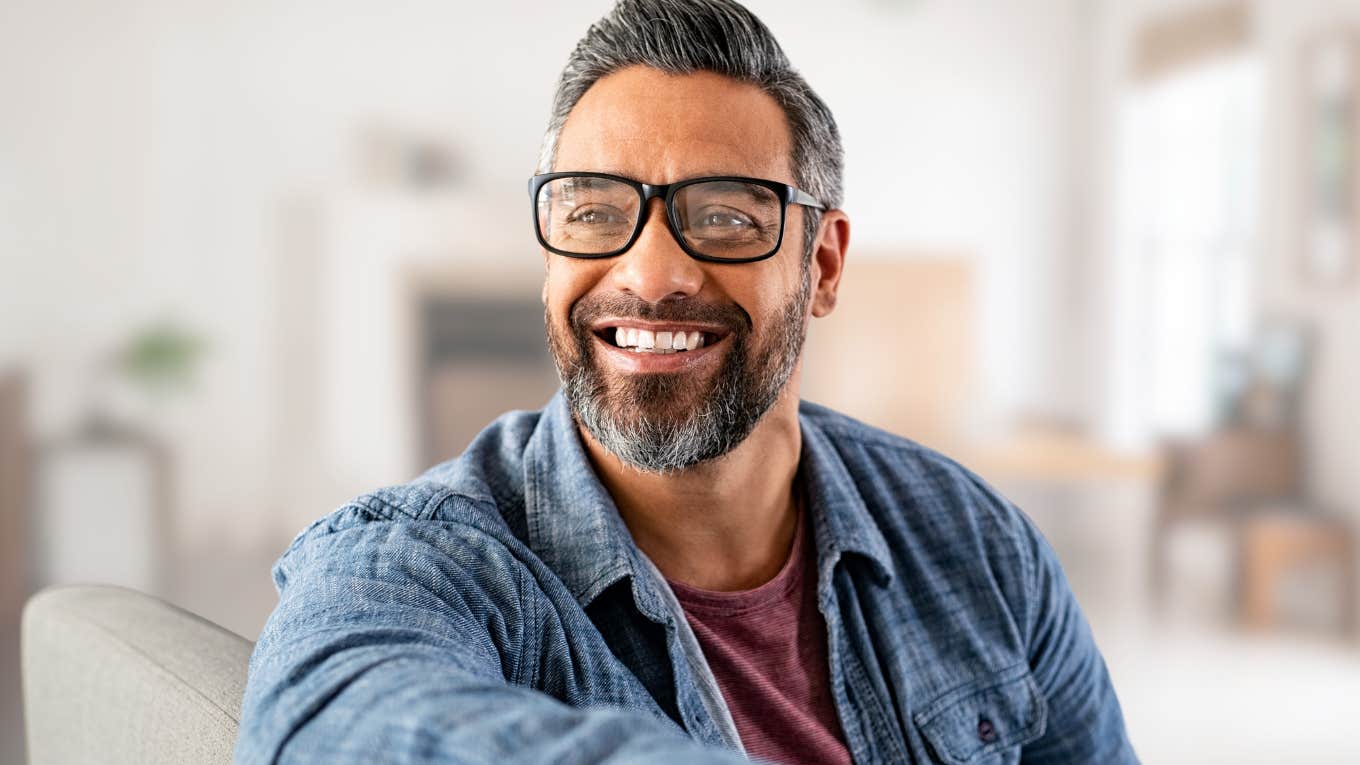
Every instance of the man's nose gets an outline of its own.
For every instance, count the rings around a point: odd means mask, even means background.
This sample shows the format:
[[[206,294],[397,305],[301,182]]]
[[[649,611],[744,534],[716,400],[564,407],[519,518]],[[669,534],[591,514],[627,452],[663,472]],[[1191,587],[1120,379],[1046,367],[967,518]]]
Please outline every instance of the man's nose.
[[[667,299],[679,299],[697,294],[703,285],[704,273],[699,262],[689,256],[679,245],[671,233],[667,223],[664,205],[660,199],[652,199],[645,210],[646,220],[637,240],[630,249],[621,255],[610,275],[615,287],[633,294],[650,303],[657,303]]]

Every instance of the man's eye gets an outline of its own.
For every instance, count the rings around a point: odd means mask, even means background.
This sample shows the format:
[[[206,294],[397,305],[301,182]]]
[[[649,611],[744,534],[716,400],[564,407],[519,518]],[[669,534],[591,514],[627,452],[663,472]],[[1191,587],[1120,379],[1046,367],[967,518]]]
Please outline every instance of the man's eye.
[[[609,208],[592,207],[584,209],[579,208],[571,213],[567,218],[568,223],[578,223],[588,225],[610,225],[626,223],[626,218],[616,210]]]
[[[734,229],[749,228],[754,226],[753,222],[747,217],[731,212],[713,212],[699,218],[695,224],[695,228],[724,229]]]

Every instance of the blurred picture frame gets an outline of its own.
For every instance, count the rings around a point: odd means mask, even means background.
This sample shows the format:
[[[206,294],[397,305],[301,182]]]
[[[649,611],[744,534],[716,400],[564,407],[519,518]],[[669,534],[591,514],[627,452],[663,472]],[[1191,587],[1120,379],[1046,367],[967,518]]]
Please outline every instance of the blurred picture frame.
[[[1305,281],[1318,286],[1353,285],[1360,267],[1360,29],[1344,28],[1318,33],[1304,46],[1302,68],[1303,128],[1301,154],[1303,171],[1302,246],[1302,270]]]

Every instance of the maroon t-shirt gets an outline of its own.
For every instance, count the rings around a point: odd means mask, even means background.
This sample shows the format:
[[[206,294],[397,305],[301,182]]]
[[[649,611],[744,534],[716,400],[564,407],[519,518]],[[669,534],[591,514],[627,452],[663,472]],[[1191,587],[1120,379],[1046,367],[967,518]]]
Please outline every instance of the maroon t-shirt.
[[[673,581],[669,582],[684,611],[726,701],[748,756],[780,763],[850,763],[830,689],[824,618],[817,607],[815,552],[803,519],[806,513],[800,512],[790,558],[772,580],[752,590],[729,592],[704,590]]]

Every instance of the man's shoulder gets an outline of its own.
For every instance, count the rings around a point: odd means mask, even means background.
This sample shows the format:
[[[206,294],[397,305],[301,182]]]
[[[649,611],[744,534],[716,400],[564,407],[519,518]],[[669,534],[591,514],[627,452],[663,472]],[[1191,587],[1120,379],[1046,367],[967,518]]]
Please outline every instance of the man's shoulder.
[[[479,432],[462,454],[430,467],[417,480],[448,487],[457,492],[486,504],[502,507],[522,507],[524,495],[525,452],[544,415],[544,410],[514,410],[501,415]]]
[[[802,401],[799,414],[820,431],[872,516],[888,536],[909,535],[919,542],[950,547],[977,547],[1028,545],[1035,530],[1026,515],[972,470],[953,458],[910,439],[873,426],[824,406]]]
[[[892,484],[909,484],[906,488],[932,490],[944,488],[969,495],[979,492],[988,496],[996,496],[996,492],[972,471],[945,454],[908,438],[874,426],[822,405],[804,401],[800,405],[800,416],[819,431],[858,485],[883,481]]]
[[[897,574],[897,592],[912,601],[920,613],[967,613],[972,633],[1003,642],[1006,631],[1034,623],[1034,595],[1042,572],[1058,565],[1034,523],[1017,507],[975,473],[948,456],[910,440],[864,424],[820,406],[803,410],[823,450],[835,453],[821,457],[836,468],[843,466],[847,488],[842,496],[862,505],[877,533],[881,534],[888,567]],[[956,621],[925,620],[921,629],[956,628]]]
[[[799,417],[814,426],[834,442],[837,447],[851,445],[899,452],[900,456],[923,457],[928,460],[950,461],[946,457],[910,439],[875,426],[824,405],[801,399],[799,403]]]

